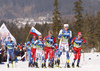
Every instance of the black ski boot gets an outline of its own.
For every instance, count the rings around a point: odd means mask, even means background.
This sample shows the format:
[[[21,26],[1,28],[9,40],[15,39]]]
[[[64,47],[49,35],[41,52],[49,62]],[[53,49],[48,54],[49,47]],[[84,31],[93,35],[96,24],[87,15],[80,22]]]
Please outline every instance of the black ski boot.
[[[42,68],[46,68],[46,63],[44,63],[44,67]]]
[[[73,62],[72,65],[73,69],[75,67]]]
[[[55,66],[57,62],[58,61],[55,61]]]
[[[51,68],[54,68],[54,63],[53,61],[50,65]]]
[[[44,65],[42,62],[42,67],[43,69]]]
[[[79,67],[79,63],[77,63],[77,67]]]
[[[67,68],[70,68],[70,66],[68,62],[67,64]]]
[[[33,62],[32,65],[33,68],[35,66]]]
[[[50,63],[48,63],[48,67],[50,67]]]
[[[12,65],[12,69],[13,67],[13,60],[11,61]]]
[[[31,65],[31,63],[29,63],[28,66],[29,68]]]
[[[29,63],[30,67],[32,67],[34,66],[34,63],[31,61],[30,65]]]
[[[57,59],[57,64],[56,62],[57,67],[59,67],[60,61],[60,59]]]
[[[9,68],[9,64],[7,64],[7,68]]]
[[[35,61],[35,68],[39,68],[38,65],[37,61],[36,63]]]
[[[77,67],[79,67],[80,60],[78,59],[77,63]]]

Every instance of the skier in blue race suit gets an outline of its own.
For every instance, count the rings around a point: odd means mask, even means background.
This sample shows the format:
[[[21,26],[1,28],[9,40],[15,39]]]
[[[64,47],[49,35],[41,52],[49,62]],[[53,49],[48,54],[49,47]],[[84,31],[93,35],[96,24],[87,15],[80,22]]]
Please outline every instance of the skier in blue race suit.
[[[24,48],[28,51],[28,60],[29,62],[28,67],[30,67],[31,63],[31,43],[32,42],[28,41],[25,46]]]
[[[60,62],[60,56],[62,55],[63,49],[66,51],[66,59],[67,67],[69,68],[70,67],[69,62],[69,45],[68,41],[70,37],[70,43],[72,40],[72,33],[69,29],[69,25],[68,24],[64,24],[64,29],[61,29],[58,36],[58,39],[60,39],[59,50],[60,48],[60,54],[57,56],[59,57],[58,60],[58,66]]]
[[[13,58],[14,48],[15,44],[14,43],[11,39],[11,37],[8,37],[8,41],[5,42],[5,53],[7,50],[7,66],[9,69],[9,59],[11,55],[11,60],[12,66],[13,68]]]
[[[39,35],[38,40],[36,40],[34,44],[36,47],[36,60],[35,64],[36,66],[34,67],[38,68],[38,61],[40,58],[42,67],[43,69],[44,63],[43,65],[44,61],[44,52],[43,47],[44,49],[43,45],[44,47],[44,43],[42,39],[42,35]]]

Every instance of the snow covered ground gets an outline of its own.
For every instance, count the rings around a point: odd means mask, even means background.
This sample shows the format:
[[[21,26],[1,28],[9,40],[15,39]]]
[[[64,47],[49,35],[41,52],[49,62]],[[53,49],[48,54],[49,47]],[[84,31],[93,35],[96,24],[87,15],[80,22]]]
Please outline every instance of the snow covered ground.
[[[81,57],[80,68],[74,67],[76,68],[64,68],[65,64],[66,58],[64,54],[61,56],[61,64],[59,65],[63,68],[44,68],[46,69],[40,68],[28,68],[28,61],[23,61],[25,62],[19,61],[17,61],[19,62],[15,64],[14,62],[14,68],[10,68],[8,70],[7,65],[6,63],[5,63],[1,65],[0,66],[0,71],[34,71],[32,70],[37,71],[100,71],[100,53],[84,53],[84,57],[83,59],[83,54],[82,52]],[[70,53],[71,57],[70,58],[70,64],[71,66],[74,57],[73,54]],[[11,67],[11,63],[10,66]],[[77,64],[77,61],[76,62]]]

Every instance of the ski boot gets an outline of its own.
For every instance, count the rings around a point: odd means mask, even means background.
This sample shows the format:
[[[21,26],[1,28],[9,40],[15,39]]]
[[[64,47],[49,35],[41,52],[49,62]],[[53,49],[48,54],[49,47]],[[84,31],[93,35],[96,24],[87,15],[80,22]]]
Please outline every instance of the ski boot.
[[[53,61],[50,65],[51,68],[54,68],[54,63]]]
[[[9,68],[9,64],[7,64],[7,68]]]
[[[46,64],[45,62],[43,68],[46,68]]]
[[[58,61],[55,61],[55,66],[57,62]]]
[[[35,61],[35,68],[39,68],[38,65],[37,61],[36,63]]]
[[[67,64],[67,68],[70,68],[70,66],[68,62]]]
[[[75,67],[73,62],[72,65],[73,69]]]
[[[48,63],[48,67],[50,67],[50,63]]]
[[[30,67],[33,67],[34,63],[31,61],[30,65],[29,63]]]
[[[70,60],[66,60],[67,66],[67,68],[70,68],[69,61]]]
[[[33,62],[32,65],[33,68],[35,66]]]
[[[29,68],[31,65],[31,63],[29,63],[28,66]]]
[[[57,61],[56,66],[59,67],[60,61],[60,59],[57,59]]]
[[[12,65],[12,69],[13,67],[13,60],[11,61]]]
[[[42,62],[42,67],[43,69],[44,65]]]
[[[79,68],[79,63],[77,63],[77,67]]]
[[[78,59],[77,63],[77,67],[79,67],[80,60]]]

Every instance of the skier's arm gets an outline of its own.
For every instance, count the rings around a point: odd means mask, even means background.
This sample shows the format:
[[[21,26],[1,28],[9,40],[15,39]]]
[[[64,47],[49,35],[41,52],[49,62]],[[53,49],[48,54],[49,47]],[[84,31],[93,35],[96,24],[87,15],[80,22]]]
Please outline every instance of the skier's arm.
[[[25,50],[27,47],[27,42],[24,47]]]
[[[56,43],[55,36],[54,39],[53,43],[55,44]]]
[[[45,36],[43,40],[44,41],[46,41],[47,36]]]
[[[75,37],[74,37],[71,42],[71,44],[73,44],[75,40]]]
[[[57,43],[55,43],[54,47],[55,45],[55,50],[58,50],[59,48]]]
[[[53,50],[57,49],[55,47],[56,41],[54,36],[53,45],[52,46]]]
[[[74,43],[75,39],[75,37],[74,37],[71,42],[70,48],[74,47],[71,45]]]
[[[14,42],[13,43],[13,48],[17,48]]]
[[[85,40],[86,39],[82,38],[84,44],[87,45]]]
[[[59,38],[60,40],[63,35],[62,30],[61,29],[58,36],[58,40]]]
[[[38,42],[38,41],[37,39],[34,43],[34,46],[36,46]]]

